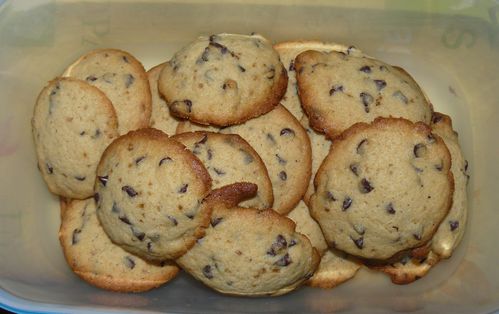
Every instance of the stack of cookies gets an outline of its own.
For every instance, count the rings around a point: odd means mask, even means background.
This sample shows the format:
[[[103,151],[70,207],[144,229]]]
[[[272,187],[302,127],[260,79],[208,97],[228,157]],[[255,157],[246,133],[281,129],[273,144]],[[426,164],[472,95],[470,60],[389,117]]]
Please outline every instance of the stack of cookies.
[[[180,50],[169,60],[145,71],[141,63],[129,53],[114,49],[94,50],[81,57],[42,90],[36,102],[32,123],[38,166],[50,191],[61,197],[61,223],[59,238],[68,264],[80,278],[98,287],[119,292],[142,292],[170,282],[182,269],[212,289],[226,294],[247,296],[282,295],[304,284],[329,289],[353,277],[362,266],[388,274],[394,283],[409,283],[425,275],[440,259],[450,257],[461,239],[466,222],[466,197],[467,167],[449,116],[435,112],[427,97],[407,71],[367,56],[353,47],[309,41],[284,42],[273,46],[260,35],[220,34],[199,38]]]

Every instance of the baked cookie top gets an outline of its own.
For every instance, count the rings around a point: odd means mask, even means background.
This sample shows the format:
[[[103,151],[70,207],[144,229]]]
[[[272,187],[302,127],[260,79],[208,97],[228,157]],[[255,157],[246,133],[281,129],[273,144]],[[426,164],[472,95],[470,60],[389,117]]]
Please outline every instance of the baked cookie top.
[[[243,124],[221,129],[223,134],[238,134],[250,144],[260,156],[266,165],[273,188],[274,202],[273,209],[281,214],[285,214],[292,210],[302,197],[306,190],[311,174],[311,154],[310,141],[305,131],[299,122],[282,105],[278,105],[274,110],[260,117],[250,120]]]
[[[159,76],[165,64],[165,62],[154,67],[147,71],[147,74],[151,91],[152,99],[152,109],[150,121],[150,127],[158,129],[169,135],[174,135],[176,130],[179,120],[171,115],[169,108],[166,102],[159,93],[158,88],[158,82]]]
[[[148,127],[151,114],[151,93],[147,76],[142,64],[133,56],[127,52],[115,49],[99,49],[88,52],[77,60],[64,71],[63,76],[77,78],[85,81],[103,91],[111,101],[117,113],[119,125],[119,133],[124,134],[131,130]]]
[[[355,123],[360,122],[371,122],[377,117],[399,117],[407,119],[413,122],[421,121],[429,124],[431,119],[432,107],[421,89],[408,73],[399,67],[395,67],[369,57],[354,55],[336,51],[322,52],[309,50],[301,53],[294,59],[300,99],[303,107],[309,118],[311,124],[315,129],[331,138],[335,137]]]
[[[170,61],[164,66],[158,82],[159,90],[168,103],[172,115],[190,120],[197,123],[224,126],[239,124],[247,120],[261,115],[273,109],[279,102],[286,90],[287,75],[278,55],[267,40],[259,35],[218,34],[207,37],[200,37],[176,53]]]
[[[154,129],[140,129],[119,137],[105,151],[98,166],[95,187],[98,208],[97,214],[105,231],[113,241],[127,250],[149,260],[157,260],[174,259],[185,253],[204,233],[204,229],[209,223],[210,211],[200,203],[210,190],[211,180],[207,171],[201,162],[181,144],[171,139],[161,131]]]
[[[59,234],[59,238],[65,258],[73,271],[85,281],[100,288],[122,292],[140,292],[155,288],[173,279],[179,271],[178,267],[171,263],[150,263],[126,251],[111,241],[102,228],[96,216],[96,208],[94,199],[61,201],[62,212],[61,223]]]
[[[40,172],[50,191],[55,194],[70,198],[84,199],[92,196],[96,169],[102,153],[111,141],[118,136],[118,125],[115,111],[109,99],[98,89],[83,81],[71,78],[57,78],[52,81],[41,91],[35,104],[32,122],[32,130]]]
[[[311,214],[319,223],[329,245],[354,255],[369,259],[386,260],[401,251],[421,246],[431,239],[441,221],[447,214],[451,206],[454,183],[450,168],[451,164],[450,153],[440,137],[431,133],[431,129],[425,123],[415,123],[399,118],[377,118],[372,124],[357,123],[334,140],[331,150],[321,166],[315,178],[315,192],[311,199]]]
[[[295,224],[288,218],[284,217],[269,209],[265,210],[237,207],[237,203],[244,198],[237,198],[223,195],[222,199],[231,201],[220,202],[215,194],[228,194],[223,191],[227,187],[215,192],[208,197],[207,203],[212,202],[213,212],[210,226],[206,231],[206,235],[196,243],[194,247],[176,261],[183,269],[208,286],[222,293],[234,295],[256,296],[269,295],[280,295],[292,291],[311,276],[319,263],[319,255],[306,237],[295,231]],[[247,189],[249,193],[244,197],[251,197],[256,191],[256,185],[253,192],[242,186],[236,189]],[[236,184],[228,187],[229,192],[241,195],[239,191],[231,192],[229,191],[242,184]]]
[[[266,167],[260,157],[250,145],[238,135],[234,134],[223,134],[199,131],[197,132],[184,133],[173,137],[173,139],[178,141],[184,145],[195,155],[202,161],[211,176],[214,189],[237,182],[247,182],[256,184],[258,188],[256,196],[248,200],[242,202],[239,206],[246,207],[250,207],[262,209],[271,208],[273,203],[273,196],[272,185]]]
[[[288,78],[287,90],[281,102],[281,104],[289,110],[298,120],[302,119],[304,115],[298,95],[298,89],[295,72],[295,64],[294,64],[296,56],[305,51],[310,50],[325,52],[330,51],[338,51],[353,55],[362,55],[361,51],[352,46],[347,46],[335,43],[328,42],[302,40],[300,41],[291,41],[278,43],[273,46],[276,51],[277,51],[284,66],[287,70]]]

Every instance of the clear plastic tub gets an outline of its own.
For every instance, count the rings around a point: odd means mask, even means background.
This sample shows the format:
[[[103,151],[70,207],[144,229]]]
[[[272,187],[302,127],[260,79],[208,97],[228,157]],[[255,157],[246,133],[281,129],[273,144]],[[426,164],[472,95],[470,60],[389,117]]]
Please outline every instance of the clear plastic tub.
[[[498,223],[499,133],[499,3],[495,1],[374,1],[366,2],[294,1],[288,4],[277,1],[179,1],[151,2],[113,1],[84,3],[76,1],[5,1],[0,7],[0,302],[2,307],[21,312],[202,312],[206,313],[261,312],[344,312],[348,313],[417,312],[487,313],[499,310],[499,232]],[[451,259],[441,262],[424,278],[408,286],[393,285],[385,275],[362,269],[354,279],[332,290],[304,288],[283,297],[250,299],[223,296],[206,288],[184,274],[163,287],[143,294],[118,294],[97,289],[78,279],[65,263],[58,241],[59,214],[58,199],[48,192],[36,168],[30,123],[34,101],[41,88],[81,54],[96,47],[113,47],[130,51],[148,68],[169,59],[173,52],[199,35],[222,32],[249,33],[255,31],[276,42],[297,39],[316,39],[355,45],[370,55],[403,67],[421,84],[437,110],[451,115],[471,170],[471,179],[468,187],[470,214],[465,239]]]

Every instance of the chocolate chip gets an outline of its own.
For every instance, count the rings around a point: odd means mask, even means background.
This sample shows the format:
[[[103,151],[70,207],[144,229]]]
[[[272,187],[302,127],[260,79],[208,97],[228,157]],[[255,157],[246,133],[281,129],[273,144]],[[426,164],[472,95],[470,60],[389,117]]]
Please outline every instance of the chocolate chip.
[[[178,224],[178,222],[176,218],[172,216],[168,215],[167,214],[167,218],[172,222],[174,226],[177,226]]]
[[[436,140],[433,134],[431,133],[427,135],[428,144],[429,143],[431,144],[436,142]]]
[[[53,174],[53,167],[48,163],[46,163],[47,172],[50,174]]]
[[[365,227],[362,225],[354,224],[353,227],[356,232],[360,235],[364,235],[365,231]]]
[[[294,136],[295,134],[294,130],[289,128],[284,128],[280,131],[280,135],[283,136]]]
[[[438,171],[442,171],[443,169],[443,163],[441,160],[440,164],[435,165],[435,169]]]
[[[279,163],[279,164],[284,165],[288,162],[287,161],[281,157],[280,158],[279,154],[275,154],[276,157]]]
[[[359,188],[360,192],[364,194],[371,192],[374,189],[370,183],[366,178],[364,178],[360,181]]]
[[[387,84],[385,80],[374,80],[374,82],[376,85],[378,91],[379,91],[386,87]]]
[[[98,203],[100,198],[100,197],[99,193],[95,193],[93,196],[94,199],[96,203]]]
[[[194,218],[194,215],[192,214],[185,214],[185,216],[191,220],[195,219]]]
[[[410,260],[410,256],[409,255],[405,255],[400,261],[402,265],[406,265]]]
[[[127,57],[128,56],[122,56],[123,61],[127,63],[129,63],[129,61]]]
[[[79,241],[79,234],[80,234],[82,230],[78,228],[73,230],[72,239],[72,245],[74,245],[78,243]]]
[[[137,165],[141,162],[147,157],[144,156],[142,156],[140,157],[135,160],[135,164]]]
[[[103,186],[107,186],[106,185],[108,181],[108,177],[107,175],[105,176],[97,176],[98,179]]]
[[[395,214],[396,212],[394,208],[392,203],[390,202],[386,207],[386,211],[390,214]]]
[[[342,206],[342,210],[345,211],[351,206],[352,202],[353,202],[351,198],[347,196],[344,200]]]
[[[347,54],[350,55],[351,53],[352,52],[357,49],[353,46],[349,46],[347,49]]]
[[[87,178],[84,176],[75,176],[74,178],[79,181],[83,181]]]
[[[205,144],[207,142],[208,136],[206,133],[204,133],[202,138],[198,141],[197,140],[196,144]]]
[[[291,247],[296,245],[297,243],[298,242],[294,239],[292,239],[289,243],[288,247]]]
[[[452,231],[456,230],[459,226],[459,221],[449,221],[450,229]]]
[[[406,96],[400,91],[399,90],[395,92],[392,95],[392,96],[397,98],[403,102],[404,104],[408,104],[408,100]]]
[[[334,85],[333,85],[329,92],[330,97],[331,96],[335,94],[337,92],[342,92],[344,91],[343,86],[344,85],[336,84]]]
[[[188,184],[184,184],[178,191],[178,193],[186,193],[188,188]]]
[[[211,160],[213,156],[213,153],[211,149],[208,149],[207,152],[207,156],[208,160]]]
[[[253,162],[254,160],[253,156],[249,153],[243,149],[239,149],[239,151],[241,151],[244,157],[242,158],[244,158],[244,162],[245,164],[249,164]]]
[[[131,74],[129,74],[126,76],[125,87],[128,88],[134,83],[135,79],[135,77]]]
[[[87,76],[85,80],[88,81],[93,82],[97,80],[97,79],[98,78],[93,75],[89,75],[91,76]]]
[[[149,242],[147,244],[147,250],[150,252],[152,252],[152,244],[153,243]]]
[[[229,51],[227,47],[219,43],[212,41],[211,42],[210,40],[209,45],[218,49],[220,49],[221,53],[221,54],[225,54]]]
[[[432,118],[432,123],[435,124],[439,122],[443,119],[443,116],[437,113],[433,113]]]
[[[126,215],[122,215],[118,217],[119,219],[120,220],[126,224],[131,225],[132,225],[132,224]]]
[[[222,176],[226,174],[224,171],[217,168],[213,168],[214,171],[217,175]]]
[[[414,156],[417,158],[423,157],[426,153],[426,145],[421,143],[419,143],[415,145],[413,149]]]
[[[133,235],[141,241],[143,241],[145,237],[145,233],[137,230],[133,227],[131,227],[131,228]]]
[[[361,67],[359,70],[360,71],[366,73],[371,73],[371,67],[366,65],[366,66]]]
[[[239,65],[238,66],[239,70],[242,72],[246,72],[246,70],[243,66]]]
[[[286,253],[283,257],[276,261],[274,264],[275,265],[283,267],[287,266],[292,263],[292,261],[288,253]]]
[[[291,71],[295,71],[295,69],[294,60],[291,60],[289,67],[289,69],[287,70]]]
[[[87,133],[84,131],[82,131],[78,134],[81,136],[85,135]]]
[[[353,163],[351,164],[350,165],[350,170],[357,176],[358,176],[359,164],[360,163]]]
[[[223,219],[223,217],[215,217],[217,218],[213,218],[211,221],[211,226],[214,227],[220,223]]]
[[[272,134],[268,133],[267,133],[266,137],[268,137],[266,138],[274,144],[276,144],[275,138],[274,138]]]
[[[413,234],[413,236],[417,241],[418,239],[418,241],[422,239],[421,236],[421,234]]]
[[[129,256],[127,256],[124,258],[124,262],[127,267],[131,269],[133,269],[134,268],[136,264],[134,260]]]
[[[464,171],[467,172],[468,168],[469,165],[467,160],[465,160],[464,163]]]
[[[214,34],[209,36],[209,40],[210,42],[214,42],[217,38],[217,35]]]
[[[271,247],[267,252],[268,255],[273,256],[277,255],[281,251],[287,247],[287,242],[284,236],[283,236],[279,234],[276,238],[275,242],[271,245]]]
[[[357,239],[355,239],[351,237],[352,240],[355,244],[358,249],[363,249],[363,245],[364,245],[363,241],[363,237],[361,237]]]
[[[284,171],[280,171],[278,175],[279,177],[282,181],[286,181],[287,179],[287,173]]]
[[[205,277],[209,279],[212,279],[213,277],[212,271],[212,267],[209,265],[207,265],[203,267],[202,272]]]
[[[159,166],[160,166],[165,163],[167,162],[171,162],[173,160],[169,157],[166,157],[162,158],[159,162]]]
[[[367,114],[370,111],[369,106],[369,105],[373,103],[374,99],[373,96],[366,92],[362,92],[358,95],[361,99],[362,104],[364,105],[364,109]]]
[[[134,197],[138,195],[138,193],[131,187],[127,185],[122,187],[122,191],[126,192],[130,197]]]
[[[331,201],[335,201],[338,199],[336,199],[331,191],[326,191],[325,195],[326,199]]]
[[[96,129],[94,133],[95,134],[91,136],[92,139],[96,139],[100,137],[101,133],[100,129]]]

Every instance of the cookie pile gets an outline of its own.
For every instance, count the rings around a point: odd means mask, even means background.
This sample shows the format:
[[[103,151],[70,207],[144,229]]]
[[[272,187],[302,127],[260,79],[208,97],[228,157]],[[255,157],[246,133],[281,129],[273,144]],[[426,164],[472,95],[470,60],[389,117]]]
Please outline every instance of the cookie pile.
[[[199,38],[175,53],[170,60],[145,71],[141,63],[129,53],[114,49],[94,50],[81,57],[42,90],[36,102],[32,122],[33,134],[40,172],[50,191],[61,197],[61,224],[59,236],[67,263],[79,277],[97,287],[120,292],[142,292],[170,282],[182,269],[212,289],[226,294],[247,296],[282,295],[304,284],[329,289],[353,277],[362,266],[388,274],[394,283],[407,284],[425,275],[441,258],[449,258],[463,236],[467,213],[466,195],[467,167],[449,116],[435,112],[426,95],[406,71],[368,56],[353,47],[310,41],[285,42],[274,45],[260,35],[219,34]]]

